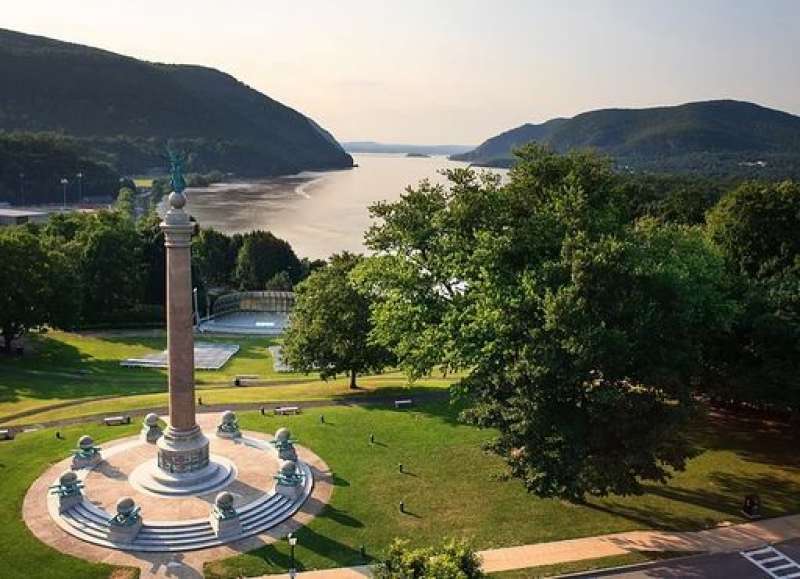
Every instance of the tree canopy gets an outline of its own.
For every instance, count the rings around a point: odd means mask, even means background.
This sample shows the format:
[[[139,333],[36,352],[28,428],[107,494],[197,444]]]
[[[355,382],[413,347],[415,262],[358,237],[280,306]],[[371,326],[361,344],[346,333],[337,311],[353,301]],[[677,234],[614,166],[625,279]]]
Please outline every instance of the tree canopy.
[[[399,201],[377,204],[370,209],[378,221],[367,234],[367,245],[378,254],[358,269],[361,290],[373,295],[374,339],[389,346],[412,376],[422,376],[437,367],[466,372],[458,390],[473,403],[465,418],[501,432],[491,447],[505,458],[514,473],[536,494],[580,500],[586,494],[639,493],[642,480],[665,480],[672,469],[681,469],[691,452],[682,431],[692,407],[690,380],[700,371],[708,337],[714,329],[726,330],[735,306],[728,298],[722,258],[697,228],[673,226],[661,229],[652,222],[633,224],[626,210],[619,179],[607,161],[585,152],[560,156],[534,145],[523,150],[505,185],[496,176],[460,169],[447,172],[449,186],[424,183],[407,191]]]
[[[370,318],[370,297],[358,291],[350,279],[350,274],[363,258],[347,253],[332,256],[328,266],[315,271],[296,288],[296,302],[282,348],[283,355],[286,363],[295,369],[306,372],[318,371],[323,380],[343,373],[350,375],[350,388],[356,388],[357,374],[368,371],[378,372],[391,363],[393,358],[387,349],[370,341],[369,336],[372,326]]]

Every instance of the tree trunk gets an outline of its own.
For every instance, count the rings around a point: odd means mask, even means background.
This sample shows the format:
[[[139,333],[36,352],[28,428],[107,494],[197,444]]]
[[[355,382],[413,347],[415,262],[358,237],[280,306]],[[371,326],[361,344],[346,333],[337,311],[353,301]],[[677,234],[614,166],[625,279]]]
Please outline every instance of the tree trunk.
[[[356,382],[356,374],[357,376],[356,370],[351,370],[350,373],[350,389],[356,389],[358,388]]]

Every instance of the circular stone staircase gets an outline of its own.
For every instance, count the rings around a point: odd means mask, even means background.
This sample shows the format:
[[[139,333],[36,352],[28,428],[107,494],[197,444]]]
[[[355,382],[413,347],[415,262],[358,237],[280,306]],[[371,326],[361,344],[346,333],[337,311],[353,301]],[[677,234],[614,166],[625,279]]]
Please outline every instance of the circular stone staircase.
[[[62,530],[82,540],[96,545],[127,551],[158,552],[173,552],[197,550],[218,546],[261,533],[289,519],[301,508],[313,491],[314,481],[312,470],[304,462],[298,461],[297,466],[304,479],[295,499],[275,493],[275,488],[269,489],[253,500],[236,508],[241,526],[239,532],[221,537],[217,535],[211,525],[209,517],[183,520],[149,520],[144,511],[142,527],[131,541],[122,543],[111,539],[109,522],[113,515],[92,502],[91,484],[84,488],[84,496],[80,502],[60,513],[58,496],[48,493],[47,508],[50,516]],[[241,440],[249,447],[277,455],[273,446],[267,442],[245,437]],[[129,441],[110,448],[106,458],[131,448],[136,441]],[[90,473],[95,467],[76,470],[79,480],[85,484]],[[173,498],[164,500],[181,500]]]

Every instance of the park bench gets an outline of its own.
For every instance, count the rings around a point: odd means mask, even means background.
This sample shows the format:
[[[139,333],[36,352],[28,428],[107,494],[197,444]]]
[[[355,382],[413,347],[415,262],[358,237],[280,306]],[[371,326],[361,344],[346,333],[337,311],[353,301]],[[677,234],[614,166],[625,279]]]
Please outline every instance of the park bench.
[[[131,417],[126,415],[121,415],[117,416],[113,416],[104,418],[103,421],[106,426],[112,426],[130,424],[131,422]]]
[[[0,429],[0,440],[13,440],[14,438],[14,432],[13,430],[5,429]]]
[[[260,375],[236,375],[232,383],[236,386],[240,386],[260,380]]]
[[[300,406],[282,406],[274,408],[274,412],[276,415],[299,414],[300,412]]]
[[[398,399],[400,400],[395,400],[394,405],[396,409],[404,408],[405,407],[409,407],[413,405],[413,400],[411,399]]]

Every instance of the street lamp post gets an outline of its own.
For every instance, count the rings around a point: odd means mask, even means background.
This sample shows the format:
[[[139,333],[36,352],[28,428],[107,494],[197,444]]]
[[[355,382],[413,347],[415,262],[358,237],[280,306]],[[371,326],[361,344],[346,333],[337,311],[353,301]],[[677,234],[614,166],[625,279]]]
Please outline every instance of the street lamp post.
[[[25,174],[22,172],[19,173],[20,185],[20,195],[19,202],[21,206],[24,202],[24,182]]]
[[[290,568],[289,573],[291,578],[294,578],[296,574],[295,561],[295,547],[298,541],[297,537],[290,533],[287,537],[290,547]]]
[[[79,171],[76,175],[76,176],[78,180],[79,192],[79,202],[83,202],[82,185],[83,173]]]
[[[69,182],[66,178],[61,178],[60,182],[62,186],[63,190],[63,199],[62,208],[65,212],[66,208],[67,186]]]

